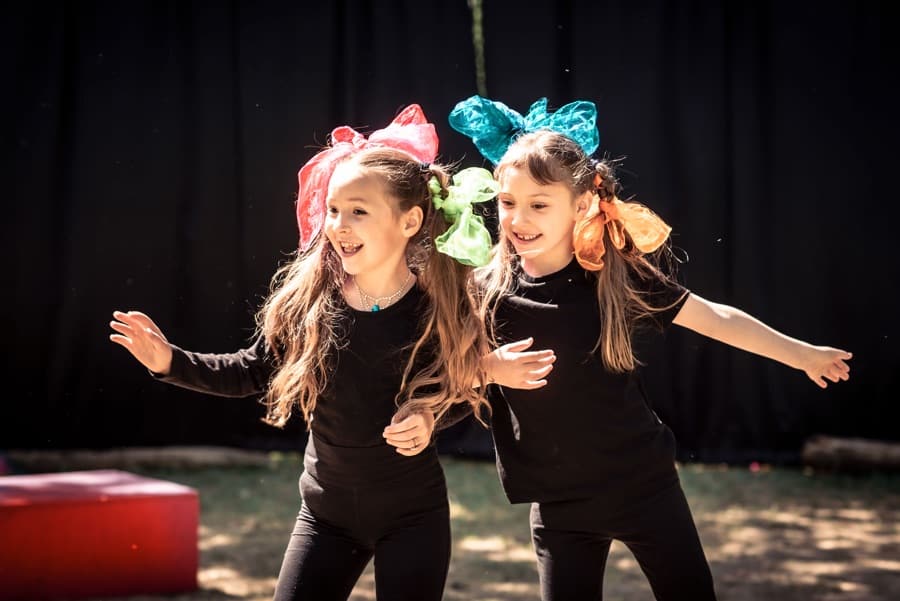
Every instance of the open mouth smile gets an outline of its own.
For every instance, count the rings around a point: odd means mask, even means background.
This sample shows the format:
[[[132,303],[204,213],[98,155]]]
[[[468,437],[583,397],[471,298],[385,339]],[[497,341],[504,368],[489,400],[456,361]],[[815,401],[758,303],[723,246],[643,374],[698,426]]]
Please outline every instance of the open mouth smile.
[[[360,244],[349,243],[351,242],[340,241],[338,244],[340,251],[341,256],[345,257],[349,257],[354,255],[362,248],[363,244],[359,243]]]
[[[531,242],[539,238],[542,234],[524,234],[513,232],[513,236],[517,241],[527,243]]]

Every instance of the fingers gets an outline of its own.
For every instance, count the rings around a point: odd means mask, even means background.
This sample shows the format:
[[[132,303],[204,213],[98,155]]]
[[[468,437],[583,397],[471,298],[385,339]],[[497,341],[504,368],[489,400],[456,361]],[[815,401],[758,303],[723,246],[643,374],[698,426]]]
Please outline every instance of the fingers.
[[[125,336],[117,334],[112,334],[108,337],[112,342],[116,343],[130,350],[133,345],[133,341],[129,338]]]
[[[144,327],[149,327],[153,329],[157,329],[156,325],[151,318],[142,312],[138,311],[129,311],[126,315]]]
[[[500,347],[500,350],[512,352],[519,352],[523,351],[528,348],[533,344],[533,338],[529,336],[529,338],[507,344]]]
[[[402,455],[411,456],[419,453],[430,445],[430,437],[423,427],[413,433],[394,436],[384,436],[387,444],[394,446],[397,452]]]
[[[384,428],[383,435],[387,444],[395,447],[397,453],[406,456],[411,456],[421,453],[430,444],[433,419],[428,419],[429,417],[418,412]]]
[[[548,374],[553,368],[556,358],[552,351],[547,351],[551,354],[547,355],[542,351],[537,359],[533,359],[520,358],[513,362],[514,367],[512,371],[514,375],[513,380],[519,379],[514,376],[519,374],[522,379],[538,379]]]
[[[542,379],[550,373],[553,370],[554,366],[552,363],[543,367],[529,371],[526,375],[529,376],[529,380],[535,380]]]
[[[849,379],[850,368],[842,359],[838,359],[835,364],[836,368],[846,377],[842,378],[845,380]]]
[[[545,350],[541,351],[534,351],[523,353],[519,353],[516,361],[522,364],[539,363],[550,363],[555,362],[556,359],[555,352],[551,350]]]
[[[525,351],[517,346],[522,344],[523,340],[519,342],[507,344],[501,347],[496,351],[503,359],[509,361],[514,360],[524,362],[547,359],[555,356],[555,352],[551,349],[545,349],[537,351]],[[528,340],[525,348],[532,343]]]
[[[142,330],[153,333],[165,342],[165,337],[162,332],[149,316],[139,311],[127,311],[129,312],[113,311],[114,318],[130,326],[135,330]]]
[[[812,381],[821,388],[827,388],[828,382],[835,383],[849,380],[850,366],[845,362],[852,358],[852,353],[839,349],[828,347],[818,347],[816,359],[813,364],[806,372]]]
[[[825,376],[833,382],[846,381],[849,379],[849,368],[842,362],[833,364],[826,369]]]
[[[109,326],[114,330],[120,333],[125,336],[129,336],[133,335],[133,328],[128,324],[117,321],[110,321]]]
[[[547,385],[547,381],[544,379],[540,380],[532,380],[523,382],[521,385],[515,388],[526,390],[532,390],[540,388]]]
[[[399,447],[403,446],[410,447],[410,443],[427,438],[429,433],[423,417],[418,414],[414,414],[396,423],[387,426],[383,431],[383,436],[389,444]]]
[[[414,414],[388,426],[384,430],[384,434],[397,435],[409,432],[418,428],[424,428],[424,420],[421,415]]]
[[[138,326],[138,320],[134,313],[136,312],[123,312],[117,310],[113,312],[113,317],[118,320],[133,326]]]
[[[553,363],[554,359],[542,367],[535,369],[522,372],[521,377],[518,381],[513,383],[508,387],[525,390],[533,390],[547,385],[546,377],[554,368]]]
[[[383,436],[388,444],[397,447],[409,447],[422,441],[429,439],[429,434],[425,428],[419,428],[399,434],[391,434],[383,433]]]
[[[117,321],[110,321],[109,326],[118,333],[116,334],[110,334],[109,339],[113,342],[118,344],[124,347],[133,353],[134,351],[134,344],[135,332],[132,327],[125,323]]]
[[[135,343],[147,345],[151,348],[159,348],[163,345],[167,344],[161,334],[148,327],[142,327],[127,323],[116,321],[110,321],[110,327],[127,339],[130,344],[134,345]]]

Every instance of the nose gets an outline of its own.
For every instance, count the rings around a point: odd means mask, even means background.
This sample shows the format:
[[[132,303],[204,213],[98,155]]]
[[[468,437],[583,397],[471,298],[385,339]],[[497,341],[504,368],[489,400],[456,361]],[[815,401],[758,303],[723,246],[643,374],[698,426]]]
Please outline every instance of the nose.
[[[345,217],[343,213],[338,212],[332,216],[332,221],[333,227],[335,231],[341,233],[345,233],[349,231],[349,226]]]
[[[513,208],[509,213],[509,221],[510,225],[518,225],[523,222],[523,216],[518,208]]]

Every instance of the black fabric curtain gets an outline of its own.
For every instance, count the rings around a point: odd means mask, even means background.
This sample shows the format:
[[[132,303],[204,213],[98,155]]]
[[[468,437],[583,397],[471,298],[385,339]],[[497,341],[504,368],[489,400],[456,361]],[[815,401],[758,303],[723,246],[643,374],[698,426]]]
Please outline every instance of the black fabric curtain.
[[[899,71],[895,13],[886,2],[795,2],[536,1],[528,11],[514,11],[509,3],[486,0],[484,17],[488,94],[523,112],[540,95],[557,107],[577,98],[593,99],[598,105],[602,155],[624,159],[619,172],[626,194],[646,203],[672,224],[675,253],[690,259],[679,267],[683,284],[704,298],[737,306],[785,333],[813,343],[841,347],[853,352],[851,381],[820,390],[800,372],[675,327],[664,352],[648,359],[648,387],[656,411],[678,436],[681,457],[714,460],[794,458],[805,437],[818,433],[897,440],[900,434],[893,419],[900,358],[895,342],[898,263],[887,214],[894,212],[899,100],[891,82]]]
[[[293,208],[297,171],[339,123],[367,131],[384,125],[405,105],[417,101],[439,128],[443,158],[466,166],[483,164],[472,144],[445,124],[454,103],[477,92],[471,9],[466,2],[342,1],[316,3],[84,2],[17,4],[4,19],[6,169],[13,188],[3,235],[12,281],[3,299],[9,393],[0,407],[0,448],[87,447],[163,444],[225,444],[261,448],[300,448],[305,430],[297,421],[281,432],[261,423],[263,408],[251,400],[211,398],[153,382],[128,354],[107,340],[112,309],[141,309],[153,317],[173,342],[195,351],[230,351],[246,343],[273,271],[297,245]],[[674,327],[660,352],[647,356],[648,391],[656,412],[675,430],[683,460],[790,459],[812,433],[899,440],[892,394],[898,383],[897,260],[893,253],[894,171],[898,163],[897,20],[887,2],[635,2],[482,0],[487,95],[523,112],[542,95],[556,108],[581,97],[598,103],[602,154],[623,160],[619,174],[626,193],[649,205],[671,224],[682,282],[699,296],[740,307],[790,336],[854,351],[851,381],[819,390],[799,372]],[[445,451],[475,454],[489,449],[486,433],[468,421],[444,435]]]
[[[294,212],[298,168],[324,144],[332,128],[344,123],[366,132],[386,125],[403,106],[416,101],[438,126],[446,156],[460,156],[464,140],[449,136],[446,116],[457,99],[471,92],[474,73],[470,12],[465,2],[370,1],[330,2],[124,2],[33,3],[16,7],[14,18],[3,21],[12,56],[6,98],[13,140],[10,164],[14,191],[11,219],[5,221],[13,283],[3,302],[13,342],[6,363],[19,394],[2,405],[0,447],[104,447],[112,445],[174,443],[302,446],[304,427],[297,422],[282,433],[261,423],[262,407],[253,401],[207,397],[153,382],[128,354],[107,340],[112,309],[141,309],[154,318],[172,342],[197,351],[226,352],[244,345],[253,331],[253,317],[277,265],[297,246]]]

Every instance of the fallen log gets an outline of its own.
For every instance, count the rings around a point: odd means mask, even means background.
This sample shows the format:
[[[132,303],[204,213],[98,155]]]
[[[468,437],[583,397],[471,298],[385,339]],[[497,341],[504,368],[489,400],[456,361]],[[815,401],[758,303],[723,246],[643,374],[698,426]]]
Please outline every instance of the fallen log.
[[[900,443],[860,438],[846,438],[818,435],[807,440],[804,444],[802,452],[802,460],[805,465],[816,468],[837,471],[900,471]]]

